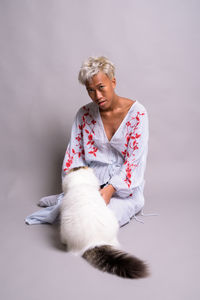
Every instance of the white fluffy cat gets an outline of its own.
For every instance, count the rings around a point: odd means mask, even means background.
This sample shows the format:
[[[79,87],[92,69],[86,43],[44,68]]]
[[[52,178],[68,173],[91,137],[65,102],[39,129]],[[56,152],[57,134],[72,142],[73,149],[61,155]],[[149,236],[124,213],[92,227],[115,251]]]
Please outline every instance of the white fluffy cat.
[[[67,244],[67,250],[80,255],[96,268],[122,277],[131,278],[137,278],[146,277],[148,274],[147,267],[144,262],[118,249],[119,247],[119,243],[117,237],[119,227],[118,222],[112,211],[107,206],[99,191],[99,183],[92,169],[87,167],[79,167],[73,169],[68,172],[63,181],[63,189],[64,195],[61,207],[61,214],[60,231],[62,243]]]

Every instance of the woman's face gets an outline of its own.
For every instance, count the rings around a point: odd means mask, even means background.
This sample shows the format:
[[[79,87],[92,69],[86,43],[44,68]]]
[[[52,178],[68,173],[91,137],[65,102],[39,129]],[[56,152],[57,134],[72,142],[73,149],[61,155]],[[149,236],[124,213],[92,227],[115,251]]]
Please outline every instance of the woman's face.
[[[104,73],[100,71],[95,75],[91,78],[91,80],[86,83],[86,88],[90,97],[94,103],[95,103],[99,106],[100,110],[104,110],[109,109],[112,105],[115,99],[116,94],[115,93],[114,89],[116,85],[116,81],[114,77],[112,80],[108,78],[108,76]]]

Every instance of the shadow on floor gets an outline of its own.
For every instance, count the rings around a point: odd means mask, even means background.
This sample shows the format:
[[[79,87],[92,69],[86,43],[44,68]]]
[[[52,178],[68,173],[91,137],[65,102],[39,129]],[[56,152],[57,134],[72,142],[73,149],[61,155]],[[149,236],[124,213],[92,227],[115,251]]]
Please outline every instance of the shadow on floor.
[[[49,230],[49,236],[48,236],[50,243],[52,247],[64,252],[68,252],[67,249],[67,245],[62,244],[60,238],[59,225],[58,223],[56,224],[51,225],[51,230]]]

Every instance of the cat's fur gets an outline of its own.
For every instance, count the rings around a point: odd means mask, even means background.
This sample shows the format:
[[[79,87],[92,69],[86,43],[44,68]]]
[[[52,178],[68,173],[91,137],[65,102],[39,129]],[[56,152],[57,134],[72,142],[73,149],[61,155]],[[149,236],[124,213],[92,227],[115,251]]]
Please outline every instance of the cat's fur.
[[[95,267],[99,269],[122,277],[131,278],[137,278],[146,277],[148,274],[147,267],[144,262],[133,256],[128,254],[123,251],[119,250],[119,243],[117,237],[119,227],[118,222],[112,211],[107,206],[99,191],[99,183],[91,168],[85,167],[71,169],[63,180],[63,189],[64,195],[61,207],[61,222],[60,231],[62,243],[66,244],[69,251],[79,254]]]

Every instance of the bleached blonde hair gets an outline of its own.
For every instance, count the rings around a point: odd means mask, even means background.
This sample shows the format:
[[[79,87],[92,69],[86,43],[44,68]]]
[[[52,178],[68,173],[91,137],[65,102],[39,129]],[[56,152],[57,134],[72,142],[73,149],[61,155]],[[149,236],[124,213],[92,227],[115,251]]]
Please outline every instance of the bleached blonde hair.
[[[113,63],[105,57],[103,56],[99,56],[101,57],[90,57],[86,60],[83,63],[79,72],[78,79],[80,83],[84,85],[95,75],[100,71],[104,72],[108,77],[108,78],[113,79],[111,78],[115,77],[115,67]]]

